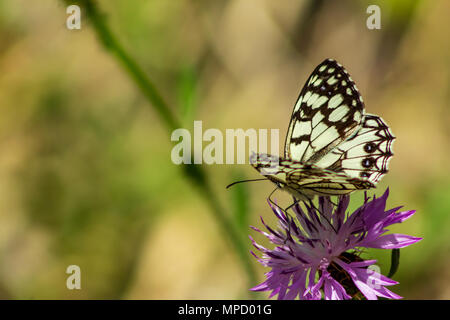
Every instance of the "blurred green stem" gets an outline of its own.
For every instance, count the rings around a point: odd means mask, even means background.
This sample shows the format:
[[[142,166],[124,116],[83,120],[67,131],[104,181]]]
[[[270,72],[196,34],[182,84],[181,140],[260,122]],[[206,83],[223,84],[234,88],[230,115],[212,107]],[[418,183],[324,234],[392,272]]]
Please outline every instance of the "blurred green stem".
[[[391,256],[391,265],[390,270],[387,277],[390,278],[397,272],[399,266],[400,254],[400,249],[392,249]]]
[[[82,9],[82,18],[88,18],[104,47],[112,53],[125,70],[149,101],[158,113],[165,124],[170,131],[180,127],[180,124],[168,107],[168,106],[152,82],[135,61],[125,50],[113,34],[105,21],[105,17],[99,10],[94,0],[62,0],[68,4],[78,4]]]
[[[125,50],[111,31],[106,22],[104,16],[99,10],[94,0],[63,0],[67,5],[74,4],[79,5],[85,15],[91,23],[99,39],[105,48],[113,54],[134,82],[137,85],[164,122],[170,134],[173,130],[181,126],[152,82],[132,57]],[[203,167],[195,165],[188,165],[183,167],[183,171],[198,188],[200,192],[207,202],[226,237],[231,241],[247,274],[249,283],[252,286],[257,282],[244,239],[238,231],[235,225],[227,216],[213,190],[207,180]]]

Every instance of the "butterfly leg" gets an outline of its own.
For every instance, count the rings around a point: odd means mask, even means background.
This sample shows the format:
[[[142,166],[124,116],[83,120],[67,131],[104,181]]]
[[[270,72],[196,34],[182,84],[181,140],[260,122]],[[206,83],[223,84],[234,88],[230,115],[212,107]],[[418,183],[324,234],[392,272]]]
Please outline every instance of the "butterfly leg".
[[[286,216],[286,222],[288,225],[288,230],[287,235],[289,235],[290,234],[291,222],[293,219],[290,215],[286,210],[288,210],[282,208],[271,199],[271,197],[275,191],[279,189],[280,187],[281,186],[277,186],[270,194],[268,198],[268,199],[272,205],[273,205],[280,209]],[[297,200],[294,198],[295,201],[293,205],[290,205],[288,208],[292,207],[295,204],[298,203],[299,200]],[[284,242],[286,245],[286,241],[288,240],[288,237],[287,236]]]
[[[297,199],[293,196],[293,198],[294,202],[286,208],[284,210],[285,214],[292,220],[287,222],[289,223],[288,229],[288,233],[290,233],[291,229],[290,231],[291,226],[291,221],[293,221],[295,220],[289,215],[288,210],[290,209],[301,202],[302,202],[306,201],[301,198]],[[302,194],[301,195],[301,196],[307,198],[307,196]],[[286,243],[286,239],[284,243]]]
[[[338,204],[333,202],[331,199],[331,198],[330,196],[330,201],[336,208],[338,205]]]
[[[295,203],[287,207],[289,208],[284,209],[281,207],[271,199],[271,197],[275,191],[279,189],[281,187],[277,186],[270,194],[268,198],[271,204],[275,206],[287,215],[290,215],[287,212],[287,210],[293,206],[294,204],[298,203],[299,200],[293,199],[296,201]]]
[[[299,199],[295,199],[297,198],[293,197],[294,202],[285,209],[284,210],[285,214],[287,215],[288,221],[288,234],[290,234],[291,228],[291,223],[293,220],[293,219],[288,212],[288,210],[301,201],[303,201]],[[284,244],[286,244],[287,238],[286,238],[284,242]],[[289,219],[290,217],[290,221]]]
[[[278,190],[278,186],[269,194],[268,199],[271,204],[277,207],[281,210],[283,209],[271,199],[271,197],[276,190]]]
[[[309,199],[309,203],[312,208],[314,208],[314,210],[316,210],[323,219],[328,222],[328,223],[335,232],[337,233],[337,231],[329,219],[324,215],[323,214],[315,205],[312,200],[313,199]]]
[[[303,200],[297,199],[294,197],[293,196],[294,202],[285,209],[284,209],[286,213],[287,211],[287,210],[291,209],[293,206],[297,204],[301,201]]]

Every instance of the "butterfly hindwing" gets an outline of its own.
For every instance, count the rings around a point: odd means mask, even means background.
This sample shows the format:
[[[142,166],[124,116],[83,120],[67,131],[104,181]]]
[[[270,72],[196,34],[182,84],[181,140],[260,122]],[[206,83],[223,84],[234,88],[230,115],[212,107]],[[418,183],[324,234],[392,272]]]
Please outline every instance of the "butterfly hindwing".
[[[388,161],[393,157],[392,148],[393,140],[395,139],[386,123],[379,117],[375,115],[366,114],[363,120],[361,127],[356,134],[338,146],[318,162],[315,165],[339,172],[343,172],[350,177],[365,179],[373,183],[377,183],[388,170]]]
[[[315,195],[339,195],[346,194],[359,189],[367,189],[373,187],[372,183],[368,181],[349,177],[344,172],[337,172],[319,167],[312,164],[306,164],[266,154],[254,154],[250,161],[253,167],[270,180],[295,196],[300,199],[308,199]]]
[[[298,188],[305,191],[302,192],[307,196],[314,195],[340,195],[349,193],[356,190],[374,187],[372,183],[368,181],[356,178],[350,178],[344,173],[325,169],[312,165],[306,165],[303,169],[290,172],[287,176],[287,185],[294,188]]]
[[[310,76],[302,90],[294,107],[285,144],[285,158],[292,159],[296,161],[313,163],[319,160],[337,145],[351,136],[360,124],[363,117],[364,107],[361,97],[352,79],[344,68],[334,60],[328,59],[318,65]]]

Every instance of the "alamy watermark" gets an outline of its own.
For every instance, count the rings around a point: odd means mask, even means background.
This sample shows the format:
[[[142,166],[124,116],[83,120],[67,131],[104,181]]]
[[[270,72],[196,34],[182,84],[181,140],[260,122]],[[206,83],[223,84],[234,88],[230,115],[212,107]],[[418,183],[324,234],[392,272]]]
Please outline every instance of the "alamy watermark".
[[[66,285],[67,289],[72,290],[76,289],[79,290],[81,289],[81,270],[79,266],[77,265],[69,265],[66,270],[66,273],[69,274],[66,281]]]
[[[379,266],[374,264],[369,266],[366,271],[368,276],[366,284],[370,287],[374,289],[381,289],[381,270]]]
[[[214,128],[209,128],[203,132],[203,125],[202,121],[194,121],[193,136],[190,131],[184,128],[180,128],[173,131],[171,137],[171,141],[178,142],[173,148],[171,152],[171,159],[174,164],[200,164],[204,163],[209,165],[214,164],[246,164],[249,155],[256,152],[264,154],[269,153],[276,157],[279,153],[279,129],[255,129],[251,128],[245,130],[241,128],[235,129],[226,129],[224,134],[221,130]],[[269,150],[269,137],[270,139],[270,153]],[[205,142],[207,143],[204,147]]]
[[[366,19],[366,25],[369,30],[377,29],[381,29],[381,10],[379,6],[377,5],[371,5],[367,7],[366,12],[366,13],[371,15]]]
[[[69,5],[66,9],[66,13],[69,15],[66,20],[66,27],[70,30],[79,29],[77,30],[81,29],[81,10],[79,6],[77,5]]]

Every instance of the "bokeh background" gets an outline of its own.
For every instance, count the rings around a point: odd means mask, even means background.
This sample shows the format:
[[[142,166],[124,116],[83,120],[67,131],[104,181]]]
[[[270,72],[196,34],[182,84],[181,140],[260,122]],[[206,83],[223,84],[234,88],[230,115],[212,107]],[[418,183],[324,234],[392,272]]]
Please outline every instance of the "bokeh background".
[[[82,11],[81,30],[67,30],[66,2],[55,0],[0,0],[0,298],[5,299],[213,299],[266,298],[266,294],[251,293],[248,289],[263,280],[264,269],[250,255],[249,233],[263,244],[269,245],[264,238],[249,229],[249,225],[261,226],[259,215],[274,223],[266,198],[274,186],[265,182],[253,183],[226,190],[225,186],[237,179],[258,178],[258,174],[248,165],[219,165],[203,166],[212,193],[206,195],[181,168],[172,163],[170,133],[149,101],[114,54],[102,44],[89,17]],[[450,28],[450,2],[446,0],[414,1],[376,1],[381,9],[381,30],[368,30],[366,9],[373,1],[172,0],[94,0],[112,33],[149,78],[183,127],[191,129],[194,120],[203,120],[203,128],[272,128],[280,130],[280,147],[283,142],[292,108],[299,91],[315,66],[327,57],[336,59],[348,69],[363,95],[367,111],[381,115],[390,125],[397,138],[390,172],[373,193],[380,195],[389,185],[391,192],[388,205],[418,210],[413,218],[390,230],[423,237],[423,241],[401,250],[400,266],[394,278],[400,282],[393,290],[408,299],[450,299],[450,178],[449,174]],[[210,204],[212,196],[220,203],[223,215],[241,238],[253,275],[242,261],[230,236]],[[66,268],[73,263],[81,267],[82,290],[66,289]],[[366,255],[377,259],[384,274],[390,268],[390,253],[374,250]],[[354,207],[362,197],[355,194]],[[275,195],[281,202],[284,195]]]

